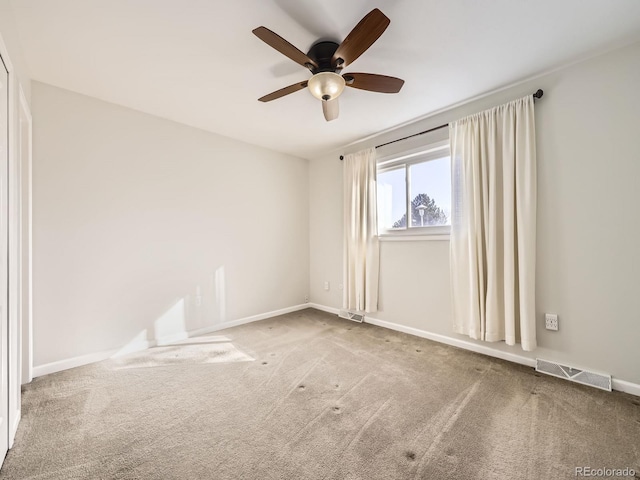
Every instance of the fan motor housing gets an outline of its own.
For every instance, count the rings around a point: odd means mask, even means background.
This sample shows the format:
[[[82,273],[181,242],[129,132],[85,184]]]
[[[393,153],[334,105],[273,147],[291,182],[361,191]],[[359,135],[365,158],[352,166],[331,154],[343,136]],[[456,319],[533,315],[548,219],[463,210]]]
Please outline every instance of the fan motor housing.
[[[338,43],[330,41],[321,41],[314,44],[310,49],[307,54],[308,57],[315,61],[318,66],[318,68],[311,69],[312,73],[314,74],[322,72],[336,72],[338,69],[332,65],[332,59],[334,54],[339,46]]]

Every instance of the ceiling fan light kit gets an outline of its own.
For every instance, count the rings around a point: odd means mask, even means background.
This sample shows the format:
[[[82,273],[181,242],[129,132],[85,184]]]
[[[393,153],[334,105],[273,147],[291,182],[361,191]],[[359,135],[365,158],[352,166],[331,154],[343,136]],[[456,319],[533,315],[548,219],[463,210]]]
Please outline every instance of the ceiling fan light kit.
[[[398,93],[405,82],[398,78],[375,74],[361,73],[341,74],[342,69],[352,63],[376,41],[390,24],[390,20],[378,9],[374,9],[359,22],[339,46],[336,42],[320,41],[314,44],[307,54],[304,53],[275,33],[263,26],[257,28],[252,31],[256,36],[275,49],[310,71],[314,75],[307,81],[299,82],[261,97],[259,101],[268,102],[307,87],[313,96],[322,101],[324,117],[328,121],[336,119],[339,111],[338,98],[346,86],[359,89],[382,93]]]
[[[345,87],[345,79],[336,73],[332,72],[320,72],[311,77],[308,82],[308,88],[313,96],[321,100],[327,101],[335,99],[342,93]]]

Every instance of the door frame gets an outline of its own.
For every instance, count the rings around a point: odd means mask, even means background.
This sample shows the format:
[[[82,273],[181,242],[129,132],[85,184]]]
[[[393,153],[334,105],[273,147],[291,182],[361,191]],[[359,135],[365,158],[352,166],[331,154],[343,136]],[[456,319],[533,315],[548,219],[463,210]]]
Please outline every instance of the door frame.
[[[21,383],[25,384],[31,382],[33,378],[33,322],[32,299],[33,286],[32,281],[32,146],[32,136],[33,128],[31,111],[22,87],[19,85],[19,132],[18,139],[19,143],[18,174],[17,182],[19,189],[18,201],[19,209],[18,222],[20,249],[19,267],[20,277],[18,302],[21,314],[18,319],[21,329]]]
[[[19,298],[21,272],[19,267],[20,257],[18,253],[22,242],[22,234],[19,228],[20,223],[18,203],[11,198],[21,198],[22,192],[21,186],[16,176],[19,159],[18,152],[19,119],[17,105],[19,89],[17,76],[6,45],[0,33],[0,54],[8,73],[8,150],[9,162],[7,182],[8,198],[7,210],[8,242],[8,266],[9,270],[8,289],[7,322],[8,348],[4,359],[8,364],[8,410],[7,414],[8,428],[8,447],[12,447],[21,415],[20,395],[21,389],[21,326]],[[13,258],[11,247],[12,238],[14,247]],[[11,272],[13,264],[17,267],[13,269],[13,276]]]

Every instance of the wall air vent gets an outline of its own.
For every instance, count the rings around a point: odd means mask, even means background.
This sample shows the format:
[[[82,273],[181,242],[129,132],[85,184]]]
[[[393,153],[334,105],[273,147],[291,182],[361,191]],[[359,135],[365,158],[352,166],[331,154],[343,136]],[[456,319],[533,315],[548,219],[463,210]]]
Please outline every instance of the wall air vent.
[[[344,310],[340,310],[339,315],[339,317],[345,319],[355,321],[355,322],[362,323],[364,319],[364,315],[360,313]]]
[[[612,391],[611,376],[587,371],[536,358],[536,371],[572,381],[578,383],[591,386],[608,391]]]

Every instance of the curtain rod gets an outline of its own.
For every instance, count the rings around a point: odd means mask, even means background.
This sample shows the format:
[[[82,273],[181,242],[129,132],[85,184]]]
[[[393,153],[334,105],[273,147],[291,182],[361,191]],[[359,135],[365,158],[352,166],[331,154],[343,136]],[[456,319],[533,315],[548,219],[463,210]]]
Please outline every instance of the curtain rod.
[[[385,146],[398,142],[411,138],[435,131],[449,126],[449,123],[448,123],[417,133],[410,135],[394,140],[375,146],[376,149]],[[542,98],[543,94],[544,93],[542,89],[539,89],[531,95],[535,98],[533,100]],[[344,157],[342,154],[339,158],[343,161]]]

